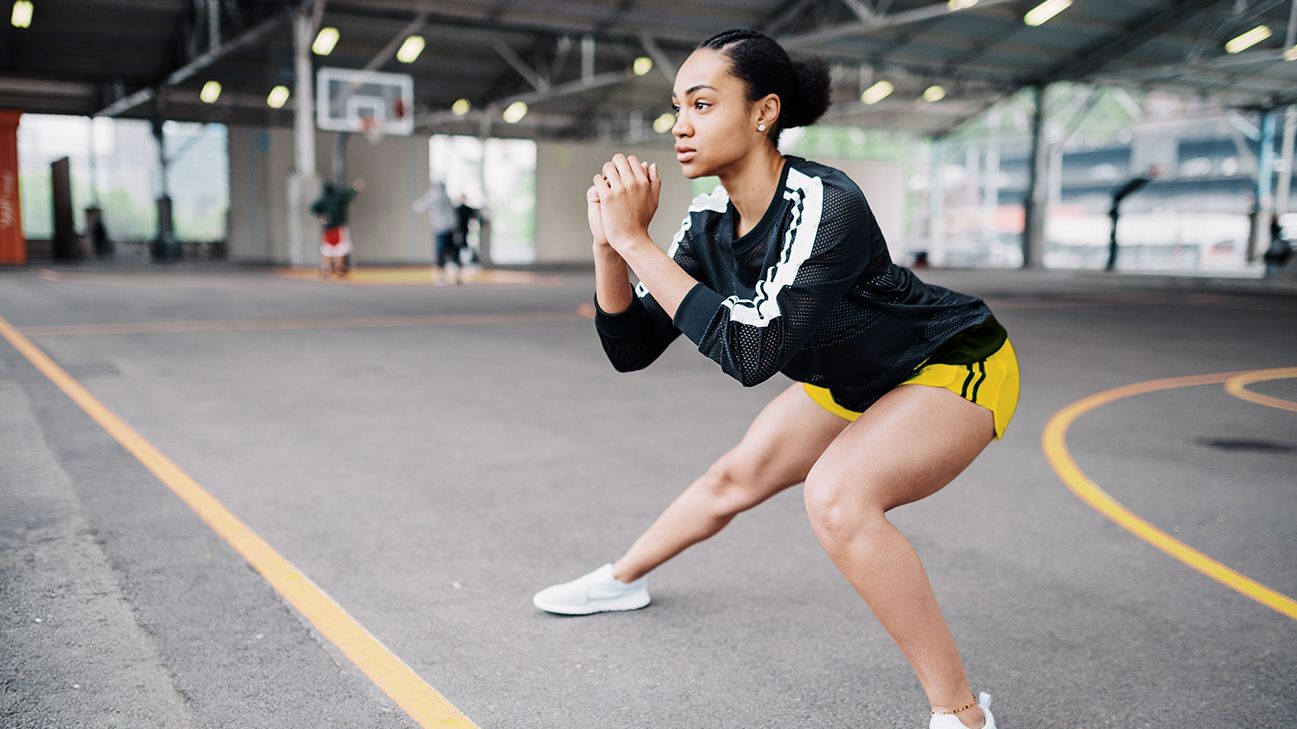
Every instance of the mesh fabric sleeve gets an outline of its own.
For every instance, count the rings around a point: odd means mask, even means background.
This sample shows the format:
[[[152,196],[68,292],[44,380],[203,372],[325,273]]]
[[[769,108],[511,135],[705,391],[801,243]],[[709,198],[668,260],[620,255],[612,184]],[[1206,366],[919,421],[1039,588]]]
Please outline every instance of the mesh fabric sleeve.
[[[720,365],[724,372],[748,387],[773,377],[804,346],[832,308],[838,303],[866,268],[876,246],[884,245],[876,222],[862,194],[854,186],[825,188],[820,177],[804,178],[785,194],[792,197],[791,216],[776,260],[766,268],[750,299],[722,295],[700,283],[680,302],[674,324],[697,345],[701,352]]]
[[[642,284],[635,286],[635,292],[630,305],[625,311],[615,314],[606,313],[599,306],[595,296],[595,326],[607,357],[617,371],[626,372],[642,369],[652,364],[681,333],[672,320]],[[698,266],[689,243],[690,218],[687,213],[667,253],[686,273],[696,279]]]

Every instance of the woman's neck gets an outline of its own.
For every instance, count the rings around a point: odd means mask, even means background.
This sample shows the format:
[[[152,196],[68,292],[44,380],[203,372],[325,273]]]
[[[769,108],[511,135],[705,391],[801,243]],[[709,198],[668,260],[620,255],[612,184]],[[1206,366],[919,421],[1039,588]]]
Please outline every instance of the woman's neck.
[[[745,156],[730,169],[720,173],[719,178],[738,214],[735,235],[740,237],[753,229],[764,215],[770,204],[781,176],[784,158],[773,146],[763,145],[760,152]]]

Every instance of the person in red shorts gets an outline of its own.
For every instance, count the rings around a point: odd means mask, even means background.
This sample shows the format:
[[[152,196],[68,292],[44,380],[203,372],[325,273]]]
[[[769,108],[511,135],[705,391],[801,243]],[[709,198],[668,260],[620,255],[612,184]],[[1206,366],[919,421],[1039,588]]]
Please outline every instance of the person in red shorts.
[[[352,188],[332,181],[326,181],[321,195],[312,203],[311,212],[319,218],[323,226],[321,244],[320,276],[326,278],[332,275],[345,278],[349,270],[349,257],[353,249],[352,239],[347,221],[349,205],[363,188],[363,181],[357,180]]]

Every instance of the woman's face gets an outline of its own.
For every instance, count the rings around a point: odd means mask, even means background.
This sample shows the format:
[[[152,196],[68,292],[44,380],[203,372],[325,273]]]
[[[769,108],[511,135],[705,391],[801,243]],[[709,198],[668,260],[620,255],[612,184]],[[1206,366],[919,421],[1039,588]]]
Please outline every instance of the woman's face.
[[[678,161],[687,179],[719,174],[746,155],[754,145],[762,141],[765,136],[756,132],[756,118],[753,105],[747,100],[745,84],[730,73],[730,59],[721,52],[709,49],[700,49],[693,52],[678,71],[672,96],[672,105],[676,115],[676,122],[672,129]]]

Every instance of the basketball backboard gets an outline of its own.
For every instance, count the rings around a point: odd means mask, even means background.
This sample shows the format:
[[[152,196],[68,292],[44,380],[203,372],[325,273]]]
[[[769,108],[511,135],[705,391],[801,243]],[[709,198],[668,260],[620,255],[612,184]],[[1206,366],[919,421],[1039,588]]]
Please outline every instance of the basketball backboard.
[[[317,126],[322,129],[343,132],[368,132],[375,126],[383,133],[409,136],[413,131],[413,83],[411,75],[336,68],[320,68],[316,80]]]

